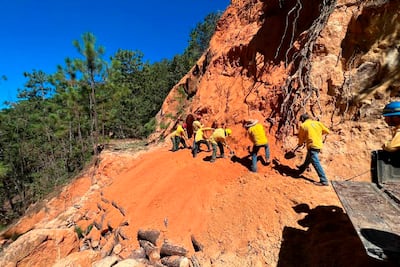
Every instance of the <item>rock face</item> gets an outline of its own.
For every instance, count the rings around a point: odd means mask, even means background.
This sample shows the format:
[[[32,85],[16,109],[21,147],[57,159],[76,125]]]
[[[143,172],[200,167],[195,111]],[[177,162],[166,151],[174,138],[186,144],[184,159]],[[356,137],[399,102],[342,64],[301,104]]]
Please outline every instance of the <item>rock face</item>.
[[[5,256],[0,259],[0,265],[3,266],[28,266],[50,266],[56,262],[56,261],[65,257],[71,253],[76,251],[79,243],[77,236],[71,229],[38,229],[36,230],[32,230],[23,235],[10,245],[5,252]],[[46,256],[44,259],[43,255],[44,253]]]
[[[215,121],[233,129],[230,145],[239,156],[245,153],[243,120],[251,117],[265,123],[276,167],[266,166],[256,174],[248,172],[249,159],[243,158],[236,162],[228,159],[218,159],[214,165],[200,158],[192,159],[188,150],[177,151],[172,155],[163,144],[148,153],[130,155],[102,152],[100,164],[89,170],[63,190],[59,196],[44,204],[40,211],[25,217],[1,234],[0,266],[150,266],[142,250],[138,249],[137,230],[141,228],[162,229],[163,241],[173,240],[187,248],[192,262],[200,262],[202,266],[299,266],[330,266],[334,263],[338,266],[388,266],[372,260],[366,256],[354,231],[332,188],[317,188],[309,181],[315,179],[315,173],[306,172],[306,179],[291,179],[284,173],[296,163],[287,161],[282,157],[284,150],[295,146],[298,117],[303,112],[309,113],[329,126],[331,133],[325,143],[321,162],[331,180],[359,179],[369,181],[370,151],[379,148],[389,133],[379,114],[385,104],[399,96],[400,76],[400,26],[399,19],[400,2],[396,0],[262,0],[233,0],[219,21],[208,49],[191,70],[170,92],[157,116],[159,127],[151,140],[167,136],[178,118],[195,113],[202,117],[202,122],[209,127]],[[204,246],[204,251],[194,251],[190,238],[194,234]]]
[[[368,157],[370,148],[379,148],[383,138],[387,138],[385,126],[379,116],[384,105],[399,95],[400,76],[399,27],[399,2],[386,0],[367,1],[345,0],[322,0],[314,1],[292,0],[266,0],[262,1],[248,0],[233,0],[218,23],[215,35],[211,40],[209,48],[192,69],[171,91],[157,116],[158,122],[162,126],[153,137],[166,136],[175,124],[176,118],[195,113],[202,115],[203,124],[210,125],[215,121],[233,128],[233,142],[240,145],[242,137],[241,121],[250,117],[265,122],[269,129],[272,140],[285,149],[293,145],[294,141],[291,137],[295,134],[299,115],[307,111],[332,129],[331,139],[337,142],[334,148],[328,145],[327,150],[336,150],[339,145],[344,152],[350,148],[339,140],[355,137],[353,128],[359,128],[360,137],[370,141],[362,148],[351,149],[356,154]],[[366,123],[374,122],[372,127],[366,127]]]

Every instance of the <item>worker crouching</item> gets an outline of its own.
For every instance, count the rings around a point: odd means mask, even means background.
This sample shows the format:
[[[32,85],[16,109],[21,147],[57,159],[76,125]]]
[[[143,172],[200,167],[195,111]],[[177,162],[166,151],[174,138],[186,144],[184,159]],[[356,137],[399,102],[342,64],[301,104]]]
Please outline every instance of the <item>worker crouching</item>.
[[[215,161],[217,157],[217,147],[219,148],[220,152],[220,158],[224,158],[225,157],[224,150],[224,146],[225,146],[229,149],[230,149],[226,141],[226,137],[231,136],[232,132],[232,130],[228,128],[226,129],[220,128],[216,128],[210,138],[210,140],[212,147],[212,154],[210,162],[215,162]]]
[[[183,120],[179,120],[178,124],[175,131],[171,134],[172,148],[173,153],[179,149],[179,145],[182,144],[184,148],[187,148],[186,141],[184,141],[188,139],[187,134],[185,129],[186,127],[184,123],[183,125]]]

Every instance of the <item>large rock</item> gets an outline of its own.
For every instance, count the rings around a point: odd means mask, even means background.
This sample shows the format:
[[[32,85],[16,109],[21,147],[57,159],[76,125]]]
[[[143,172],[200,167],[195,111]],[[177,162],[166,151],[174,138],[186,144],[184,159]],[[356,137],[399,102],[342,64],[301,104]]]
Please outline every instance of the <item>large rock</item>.
[[[50,266],[59,259],[66,257],[69,254],[78,250],[79,242],[76,233],[70,229],[40,229],[36,230],[32,230],[21,236],[1,253],[3,254],[0,261],[0,266],[4,266],[8,265],[13,266],[12,264],[20,266]]]

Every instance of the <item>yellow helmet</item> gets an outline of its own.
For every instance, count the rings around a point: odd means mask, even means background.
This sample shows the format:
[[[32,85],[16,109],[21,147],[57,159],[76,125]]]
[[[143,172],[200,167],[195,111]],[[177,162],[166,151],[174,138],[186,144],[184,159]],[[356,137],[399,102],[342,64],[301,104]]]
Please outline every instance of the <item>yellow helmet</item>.
[[[228,128],[226,129],[225,130],[225,134],[226,136],[230,136],[232,134],[232,130]]]

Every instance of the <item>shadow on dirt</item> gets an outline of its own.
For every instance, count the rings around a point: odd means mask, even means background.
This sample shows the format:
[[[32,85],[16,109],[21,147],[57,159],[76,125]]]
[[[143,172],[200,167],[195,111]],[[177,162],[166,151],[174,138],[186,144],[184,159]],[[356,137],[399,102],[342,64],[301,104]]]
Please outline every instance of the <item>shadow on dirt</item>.
[[[312,183],[314,183],[314,180],[311,179],[304,176],[305,175],[300,174],[298,170],[290,167],[281,163],[280,162],[279,160],[275,159],[272,160],[273,166],[273,168],[278,171],[281,175],[285,176],[289,176],[295,179],[303,179]]]
[[[312,210],[307,204],[300,204],[293,207],[297,214],[304,213],[305,217],[297,222],[299,225],[308,229],[304,230],[291,227],[284,227],[282,237],[283,241],[281,247],[277,267],[302,266],[350,266],[354,267],[385,266],[394,266],[393,264],[386,262],[379,261],[368,256],[347,215],[343,212],[342,208],[335,206],[318,206]]]
[[[234,154],[231,158],[231,161],[235,163],[239,163],[245,167],[249,170],[251,170],[252,161],[251,160],[251,155],[247,155],[243,157],[239,157],[235,155]]]

